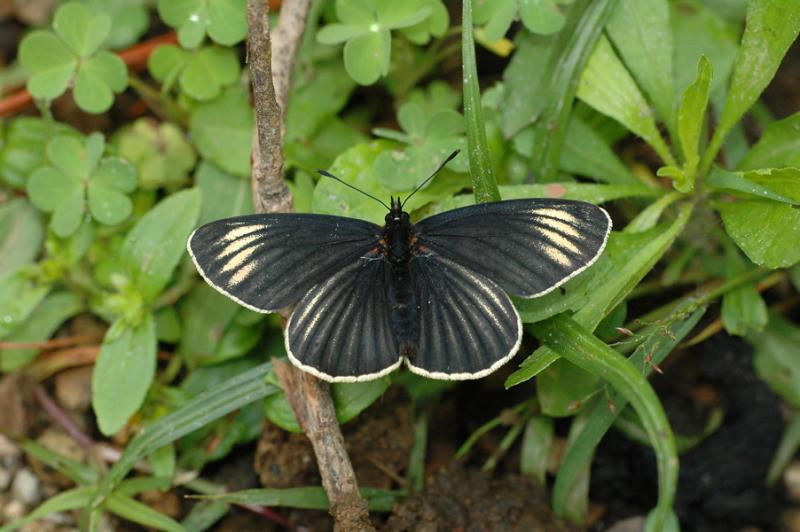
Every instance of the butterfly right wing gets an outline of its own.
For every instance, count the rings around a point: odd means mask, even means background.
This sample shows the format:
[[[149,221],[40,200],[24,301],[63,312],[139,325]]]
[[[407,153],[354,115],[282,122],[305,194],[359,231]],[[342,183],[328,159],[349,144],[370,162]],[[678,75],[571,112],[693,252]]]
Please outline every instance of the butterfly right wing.
[[[312,287],[328,280],[343,268],[358,262],[359,258],[377,246],[382,231],[379,226],[362,220],[325,215],[273,213],[250,215],[214,221],[198,228],[188,239],[187,248],[199,272],[212,287],[242,305],[257,312],[274,312],[299,301]]]
[[[296,307],[286,326],[285,341],[287,353],[293,364],[321,379],[331,382],[352,382],[376,379],[396,369],[402,361],[397,342],[392,330],[390,305],[388,298],[391,268],[379,250],[373,250],[347,265],[309,291]]]

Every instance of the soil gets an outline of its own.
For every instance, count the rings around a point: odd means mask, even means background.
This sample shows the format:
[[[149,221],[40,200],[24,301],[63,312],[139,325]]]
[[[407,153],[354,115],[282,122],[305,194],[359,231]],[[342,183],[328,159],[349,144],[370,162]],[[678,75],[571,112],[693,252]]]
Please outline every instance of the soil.
[[[681,353],[664,374],[653,381],[676,433],[693,434],[702,430],[698,396],[706,396],[725,409],[723,425],[696,447],[680,456],[680,478],[675,508],[684,530],[699,531],[730,531],[752,526],[771,531],[779,528],[784,503],[779,490],[766,488],[764,482],[772,458],[784,428],[780,399],[752,372],[752,348],[742,340],[720,334],[690,351]],[[639,446],[617,432],[611,431],[599,446],[592,470],[590,496],[593,502],[604,505],[607,512],[594,528],[600,530],[625,517],[646,514],[656,499],[657,492],[655,459],[650,449]]]

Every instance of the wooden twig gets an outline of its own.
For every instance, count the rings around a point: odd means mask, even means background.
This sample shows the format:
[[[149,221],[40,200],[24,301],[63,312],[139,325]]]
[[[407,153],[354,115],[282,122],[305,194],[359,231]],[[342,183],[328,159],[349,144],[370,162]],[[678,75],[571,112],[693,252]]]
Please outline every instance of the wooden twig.
[[[366,501],[360,496],[354,472],[345,449],[343,436],[340,430],[327,383],[284,362],[274,359],[272,365],[283,387],[289,402],[302,429],[311,442],[316,456],[322,482],[330,502],[330,513],[334,517],[336,530],[348,531],[361,530],[375,530],[369,519]]]
[[[256,212],[289,212],[292,206],[291,195],[283,179],[283,159],[282,155],[285,111],[290,87],[291,71],[306,22],[310,0],[287,0],[282,3],[280,19],[271,43],[267,18],[267,6],[264,0],[248,0],[248,60],[251,69],[255,115],[252,162],[253,201]],[[370,522],[366,502],[360,495],[352,466],[346,452],[327,383],[322,382],[290,365],[276,360],[274,368],[297,419],[313,446],[324,488],[330,501],[330,512],[334,519],[336,530],[374,530]]]
[[[253,188],[253,201],[256,212],[289,212],[292,208],[292,197],[283,179],[283,114],[276,98],[276,92],[273,85],[273,70],[290,69],[294,62],[294,58],[281,58],[273,63],[266,3],[258,0],[248,0],[248,61],[251,72],[255,113],[254,133],[252,143],[251,181]],[[306,2],[306,0],[296,0],[292,2],[286,2],[282,9],[287,9],[290,4]],[[297,34],[298,39],[302,35],[305,25],[304,18]],[[279,76],[289,78],[290,71]]]

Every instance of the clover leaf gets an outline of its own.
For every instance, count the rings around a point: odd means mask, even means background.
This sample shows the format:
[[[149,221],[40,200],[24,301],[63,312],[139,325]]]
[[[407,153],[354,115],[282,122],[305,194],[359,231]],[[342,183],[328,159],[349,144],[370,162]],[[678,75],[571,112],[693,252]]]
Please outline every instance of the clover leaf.
[[[112,22],[106,13],[94,13],[83,3],[71,2],[63,5],[56,11],[53,23],[54,32],[43,30],[34,31],[25,37],[20,45],[19,56],[21,63],[31,74],[26,87],[34,97],[50,100],[59,96],[72,86],[74,99],[80,108],[91,113],[101,113],[110,108],[114,98],[113,93],[123,91],[127,85],[127,70],[123,61],[115,54],[99,49],[110,33]]]
[[[123,129],[115,139],[119,154],[134,164],[138,172],[140,188],[153,190],[162,187],[175,188],[187,182],[189,173],[196,163],[196,156],[192,145],[187,142],[181,129],[173,124],[167,122],[159,123],[147,118],[143,118],[136,121],[133,125]]]
[[[179,43],[185,48],[195,48],[201,44],[206,34],[215,42],[222,45],[229,46],[236,44],[245,38],[247,31],[246,0],[158,0],[158,13],[162,20],[169,25],[177,29]]]
[[[465,126],[463,117],[456,111],[449,109],[441,109],[431,114],[427,114],[422,106],[415,102],[409,102],[400,107],[398,114],[398,122],[404,132],[380,128],[373,130],[374,134],[397,141],[408,146],[401,149],[383,152],[376,158],[373,168],[375,173],[382,185],[391,190],[406,190],[412,188],[431,174],[446,157],[456,149],[466,150]],[[447,167],[451,170],[464,173],[468,168],[467,157],[461,157],[451,162]]]
[[[111,49],[121,49],[135,44],[148,28],[149,24],[149,16],[143,0],[84,0],[91,10],[96,13],[106,13],[111,17],[112,25],[111,29],[103,44]]]
[[[565,23],[565,16],[558,4],[570,4],[574,0],[491,0],[472,0],[474,5],[474,23],[484,25],[484,37],[491,42],[496,41],[505,36],[514,20],[520,18],[524,26],[531,32],[541,34],[552,34],[561,30]]]
[[[162,90],[167,91],[172,87],[177,79],[182,91],[192,98],[202,101],[213,100],[219,96],[223,88],[236,82],[240,74],[240,66],[238,57],[233,49],[214,46],[204,47],[191,52],[172,45],[164,45],[157,48],[151,55],[148,61],[148,67],[154,78],[162,83]]]
[[[344,60],[345,68],[350,76],[361,85],[370,85],[389,72],[391,49],[391,31],[414,27],[428,18],[433,11],[427,0],[408,0],[401,2],[393,0],[336,0],[336,11],[339,23],[328,24],[317,33],[317,40],[324,44],[346,43],[344,47]],[[423,32],[432,33],[430,26],[422,30],[415,30],[411,32],[417,39]],[[441,24],[437,21],[432,24],[437,31]]]
[[[440,0],[424,0],[423,6],[430,8],[430,16],[414,25],[399,30],[408,40],[415,44],[424,45],[429,41],[431,36],[441,37],[445,33],[449,26],[450,20],[447,8]]]
[[[115,225],[125,220],[132,212],[132,204],[127,195],[135,189],[137,181],[135,170],[126,160],[114,157],[101,158],[105,144],[102,134],[96,133],[88,136],[84,145],[76,138],[68,136],[58,136],[49,142],[46,149],[47,157],[52,165],[39,168],[30,176],[27,187],[28,194],[32,203],[42,211],[53,213],[50,225],[56,235],[66,237],[75,232],[88,211],[95,220],[106,225]]]
[[[46,156],[45,152],[46,142],[52,135],[60,134],[80,137],[79,133],[70,126],[60,122],[49,122],[37,117],[22,116],[8,122],[6,128],[3,132],[3,141],[0,147],[0,179],[11,187],[24,189],[29,175],[43,164]]]
[[[250,176],[250,158],[253,123],[253,111],[245,91],[238,86],[227,88],[219,98],[196,105],[190,116],[190,132],[199,153],[205,158],[211,161],[224,170],[239,176]]]

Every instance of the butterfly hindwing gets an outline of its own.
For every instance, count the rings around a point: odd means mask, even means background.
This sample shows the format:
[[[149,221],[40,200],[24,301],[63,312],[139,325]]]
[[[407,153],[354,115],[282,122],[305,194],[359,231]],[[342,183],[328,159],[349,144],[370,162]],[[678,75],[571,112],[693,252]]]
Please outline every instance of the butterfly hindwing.
[[[611,228],[611,220],[605,210],[587,202],[553,199],[527,199],[481,204],[448,211],[422,220],[415,225],[420,249],[428,249],[494,281],[510,293],[524,297],[539,297],[556,288],[594,263],[602,251]]]
[[[314,286],[324,281],[377,245],[381,232],[381,227],[362,220],[322,215],[277,213],[250,215],[216,221],[200,227],[190,236],[187,247],[199,271],[206,281],[219,291],[243,305],[258,312],[273,312],[297,302]]]
[[[475,379],[487,375],[509,360],[518,349],[522,335],[522,327],[519,315],[506,293],[494,282],[454,261],[431,252],[416,256],[411,265],[419,316],[419,336],[415,353],[406,360],[410,370],[428,377],[449,380]]]
[[[287,324],[285,336],[287,353],[294,364],[322,379],[334,382],[351,382],[375,379],[394,370],[401,362],[398,346],[391,327],[390,306],[387,298],[390,266],[377,251],[355,260],[309,291],[296,307]]]

